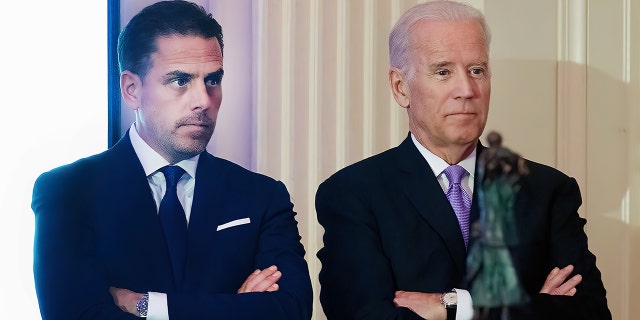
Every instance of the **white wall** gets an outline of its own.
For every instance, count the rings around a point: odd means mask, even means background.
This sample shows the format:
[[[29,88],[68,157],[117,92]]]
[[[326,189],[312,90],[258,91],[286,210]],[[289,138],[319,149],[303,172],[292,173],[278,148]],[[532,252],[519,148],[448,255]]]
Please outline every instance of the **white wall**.
[[[36,177],[44,171],[105,149],[107,145],[107,79],[106,4],[102,2],[78,0],[59,1],[16,1],[4,5],[0,13],[0,37],[2,44],[0,59],[3,63],[0,84],[3,115],[0,119],[0,167],[4,169],[0,179],[0,251],[2,255],[0,278],[0,319],[40,319],[33,282],[32,265],[34,218],[30,206],[32,188]]]

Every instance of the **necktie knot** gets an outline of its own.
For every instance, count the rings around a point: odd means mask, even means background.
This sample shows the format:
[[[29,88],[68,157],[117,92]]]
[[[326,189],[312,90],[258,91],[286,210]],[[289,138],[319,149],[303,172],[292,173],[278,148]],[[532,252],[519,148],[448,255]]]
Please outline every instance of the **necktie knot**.
[[[179,181],[182,176],[185,172],[181,167],[172,165],[168,165],[160,169],[160,170],[164,175],[166,182],[167,190],[172,189],[176,189],[178,181]]]
[[[450,184],[460,184],[463,178],[466,176],[467,172],[462,166],[458,165],[452,165],[448,167],[443,172],[449,181]]]

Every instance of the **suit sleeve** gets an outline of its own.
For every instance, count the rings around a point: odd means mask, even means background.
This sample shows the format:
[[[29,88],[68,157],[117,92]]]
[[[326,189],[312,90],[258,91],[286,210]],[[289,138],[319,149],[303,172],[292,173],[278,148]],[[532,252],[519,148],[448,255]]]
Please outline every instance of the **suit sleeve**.
[[[305,251],[301,243],[292,203],[284,185],[279,181],[269,190],[263,192],[270,192],[269,203],[263,220],[259,237],[259,247],[255,260],[257,268],[265,268],[271,265],[276,265],[283,275],[278,283],[280,288],[275,292],[243,293],[244,294],[228,293],[201,295],[190,293],[168,293],[167,298],[170,320],[189,319],[259,319],[263,318],[282,319],[310,319],[312,311],[312,294],[311,283],[307,264],[304,258]]]
[[[533,298],[532,305],[538,319],[611,319],[611,315],[607,305],[606,292],[601,279],[601,274],[596,265],[596,257],[588,250],[588,240],[584,228],[586,220],[580,217],[577,211],[581,203],[580,190],[574,178],[568,178],[557,189],[551,204],[550,249],[550,257],[551,265],[546,266],[548,272],[554,267],[563,267],[569,264],[575,265],[574,274],[581,274],[583,278],[582,282],[577,286],[577,293],[574,297],[562,296],[554,296],[546,294],[539,294]]]
[[[324,247],[317,253],[322,265],[319,279],[321,286],[320,298],[324,312],[328,319],[421,319],[417,315],[405,308],[397,308],[393,303],[396,287],[392,268],[383,250],[374,216],[366,201],[358,197],[357,192],[334,179],[330,179],[320,185],[316,195],[316,209],[319,222],[324,228]]]
[[[91,236],[92,230],[83,206],[82,196],[73,193],[73,179],[68,176],[53,175],[48,172],[39,177],[34,186],[32,202],[32,208],[35,214],[34,257],[34,277],[41,314],[44,320],[71,319],[137,319],[133,315],[125,313],[116,306],[108,290],[109,287],[98,256],[96,248]]]

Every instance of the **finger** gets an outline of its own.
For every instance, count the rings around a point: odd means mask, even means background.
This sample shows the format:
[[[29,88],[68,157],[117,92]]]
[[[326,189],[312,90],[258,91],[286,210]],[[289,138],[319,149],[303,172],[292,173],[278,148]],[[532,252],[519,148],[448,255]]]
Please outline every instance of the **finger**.
[[[556,287],[563,283],[567,278],[573,271],[573,265],[567,265],[567,266],[561,269],[553,276],[552,281],[552,282],[556,284]]]
[[[577,290],[576,288],[574,288],[570,289],[566,294],[565,292],[565,296],[574,296],[576,294]]]
[[[279,290],[279,285],[276,283],[274,283],[274,284],[270,286],[270,287],[265,290],[268,292],[274,292]]]
[[[258,283],[257,282],[251,291],[256,292],[261,292],[265,291],[274,284],[276,284],[280,279],[282,275],[281,271],[277,271],[266,277],[263,280]]]
[[[547,281],[548,281],[554,277],[557,273],[559,270],[559,268],[558,267],[554,267],[547,277],[546,280]]]
[[[259,273],[260,275],[261,270],[259,269],[254,270],[250,275],[249,275],[245,281],[246,284],[248,282],[255,278]]]
[[[560,275],[564,275],[565,278],[574,271],[574,266],[570,264],[560,270],[558,273]]]
[[[238,290],[238,293],[243,293],[248,291],[246,291],[247,285],[247,283],[257,276],[261,271],[258,269],[257,269],[252,273],[251,273]]]
[[[271,266],[262,270],[258,270],[248,277],[243,292],[247,292],[262,291],[277,281],[278,280],[264,283],[263,282],[271,276],[277,271],[277,266]],[[261,289],[263,290],[256,290],[256,286],[260,285],[262,282]]]
[[[561,269],[555,268],[551,271],[540,292],[550,294],[556,290],[565,280],[573,271],[573,265],[569,265]]]
[[[554,294],[561,295],[567,295],[568,292],[573,289],[577,289],[575,288],[582,280],[582,276],[578,274],[568,280],[560,286],[555,290]]]
[[[255,286],[267,279],[276,272],[277,272],[277,267],[275,266],[271,266],[267,268],[262,270],[251,279],[247,282],[247,286],[248,290],[253,291],[254,291]]]
[[[400,307],[407,307],[406,303],[407,301],[401,297],[399,297],[395,296],[397,297],[393,299],[395,306]]]
[[[561,284],[564,279],[558,279],[563,277],[560,274],[562,270],[560,268],[556,267],[552,269],[552,270],[547,277],[544,284],[543,283],[543,288],[540,292],[547,293],[548,293],[555,289],[557,286]]]

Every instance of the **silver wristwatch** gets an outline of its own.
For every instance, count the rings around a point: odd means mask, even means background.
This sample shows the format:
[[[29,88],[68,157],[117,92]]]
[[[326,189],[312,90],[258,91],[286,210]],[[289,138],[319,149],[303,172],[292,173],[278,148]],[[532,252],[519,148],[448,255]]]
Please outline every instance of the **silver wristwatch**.
[[[148,309],[149,293],[145,293],[137,303],[136,306],[137,311],[140,317],[146,318],[147,317]]]
[[[441,303],[445,308],[447,312],[447,320],[454,320],[456,319],[457,307],[457,293],[454,288],[452,291],[448,292],[442,294],[441,299]]]

